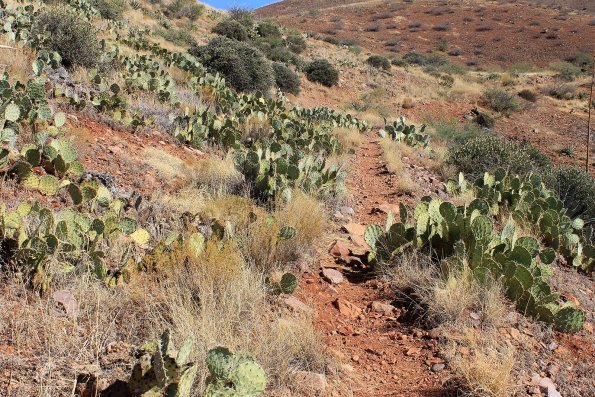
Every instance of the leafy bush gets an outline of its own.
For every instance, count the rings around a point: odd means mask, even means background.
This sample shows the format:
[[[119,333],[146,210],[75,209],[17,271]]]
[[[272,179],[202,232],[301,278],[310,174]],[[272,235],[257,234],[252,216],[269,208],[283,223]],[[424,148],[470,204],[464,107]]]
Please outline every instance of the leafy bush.
[[[280,62],[288,65],[290,64],[295,66],[298,70],[302,71],[306,65],[305,61],[298,55],[292,52],[288,49],[284,47],[275,47],[265,53],[270,60],[274,62]]]
[[[532,91],[527,89],[524,89],[518,93],[518,96],[528,101],[532,102],[536,102],[537,100],[537,95],[536,93]]]
[[[481,136],[485,134],[476,124],[468,123],[461,127],[456,119],[449,120],[441,120],[432,122],[432,124],[438,137],[447,141],[450,143],[457,145],[463,144],[471,139]]]
[[[447,162],[461,171],[472,180],[484,175],[484,172],[494,172],[497,168],[501,167],[514,174],[526,175],[532,172],[539,173],[551,166],[551,163],[547,157],[532,147],[528,145],[511,142],[490,134],[490,135],[479,136],[466,142],[459,146],[452,149],[449,153]]]
[[[213,39],[205,46],[194,47],[190,49],[190,53],[198,58],[210,71],[219,73],[224,76],[227,82],[233,87],[240,91],[256,91],[267,92],[273,82],[273,75],[271,66],[260,51],[246,43],[220,36]]]
[[[592,225],[595,221],[595,207],[593,204],[595,201],[595,178],[594,178],[581,169],[570,166],[564,166],[551,169],[543,175],[546,186],[556,192],[556,193],[568,211],[568,215],[572,218],[579,217]]]
[[[195,39],[187,30],[183,29],[160,29],[155,32],[166,40],[180,46],[193,46],[197,44]]]
[[[373,55],[368,58],[366,62],[370,65],[376,68],[381,69],[388,70],[391,68],[391,64],[389,60],[385,57],[380,55]]]
[[[512,112],[521,110],[521,105],[517,100],[514,95],[506,91],[498,89],[489,89],[484,92],[484,97],[486,100],[489,107],[494,110],[501,113],[508,114],[512,113]]]
[[[575,98],[576,94],[576,87],[571,84],[559,84],[555,85],[552,85],[545,88],[546,93],[551,96],[558,99],[565,100],[570,100]]]
[[[129,4],[127,0],[93,0],[92,4],[99,12],[102,17],[106,19],[113,20],[119,20],[122,18],[123,14],[128,8]]]
[[[288,49],[294,53],[299,54],[303,52],[307,48],[307,44],[305,39],[300,33],[296,32],[291,32],[285,39],[285,44]]]
[[[550,65],[551,69],[557,72],[559,77],[563,79],[568,81],[572,81],[583,73],[581,68],[570,63],[564,62],[557,62]]]
[[[181,18],[186,17],[193,21],[197,19],[204,11],[204,5],[200,4],[193,0],[172,0],[165,8],[165,14],[170,17]]]
[[[299,76],[287,66],[283,64],[279,63],[273,63],[272,67],[273,69],[275,80],[276,85],[284,92],[293,94],[298,95],[300,91],[301,83]]]
[[[580,68],[583,72],[587,72],[591,70],[595,65],[595,58],[591,54],[583,52],[579,52],[569,59],[573,64]]]
[[[234,6],[229,9],[228,13],[231,18],[237,21],[249,29],[253,28],[254,23],[253,12],[246,8]]]
[[[71,8],[62,6],[42,10],[35,20],[32,27],[32,35],[35,37],[47,35],[47,40],[40,44],[46,48],[57,52],[61,55],[64,66],[69,67],[77,65],[90,68],[96,66],[101,55],[101,47],[97,38],[98,33],[94,26],[88,21],[82,18],[76,11]]]
[[[305,69],[306,75],[308,80],[319,83],[325,86],[329,87],[333,86],[337,84],[339,80],[339,73],[337,69],[331,64],[326,60],[322,59],[318,59],[308,64]]]
[[[235,40],[240,41],[246,41],[249,37],[247,29],[239,22],[233,19],[227,19],[218,23],[212,30],[213,33]]]
[[[282,34],[279,25],[269,20],[265,20],[258,23],[257,32],[260,37],[269,38],[281,38]]]

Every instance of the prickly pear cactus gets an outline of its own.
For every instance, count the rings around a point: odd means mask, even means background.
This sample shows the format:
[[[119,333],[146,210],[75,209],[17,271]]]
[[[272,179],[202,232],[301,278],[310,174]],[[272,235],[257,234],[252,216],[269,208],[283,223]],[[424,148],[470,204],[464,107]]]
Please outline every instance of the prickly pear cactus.
[[[281,278],[279,285],[282,293],[289,294],[293,293],[298,287],[298,280],[296,276],[291,273],[285,273]]]
[[[204,397],[256,397],[262,394],[266,387],[266,373],[258,363],[249,355],[233,355],[226,347],[217,347],[208,352],[206,360],[212,378],[204,393]]]

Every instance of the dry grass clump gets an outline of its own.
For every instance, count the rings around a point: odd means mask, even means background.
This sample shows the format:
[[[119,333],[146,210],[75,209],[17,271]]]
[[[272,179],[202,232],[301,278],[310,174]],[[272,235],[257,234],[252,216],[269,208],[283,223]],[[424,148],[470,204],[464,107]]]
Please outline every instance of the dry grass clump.
[[[346,152],[353,152],[363,143],[364,139],[363,135],[357,129],[351,128],[338,128],[333,131],[333,133],[341,143],[343,147]]]
[[[191,177],[194,183],[200,186],[208,188],[211,192],[215,192],[220,194],[225,193],[230,193],[238,190],[243,181],[243,176],[235,167],[233,160],[231,156],[227,156],[222,159],[212,158],[202,159],[191,163],[192,171]]]
[[[383,157],[388,171],[396,175],[394,182],[396,191],[401,194],[413,194],[419,192],[419,185],[414,182],[409,171],[406,167],[403,161],[403,157],[408,157],[413,149],[404,144],[394,141],[389,138],[384,138],[379,141],[383,151]]]
[[[0,48],[0,72],[8,72],[9,76],[9,81],[12,85],[17,81],[26,84],[31,75],[31,65],[35,57],[34,51],[29,48],[22,48],[6,49]],[[12,47],[15,45],[1,38],[0,39],[0,44]]]
[[[507,397],[515,394],[518,388],[514,374],[516,349],[508,343],[503,341],[497,332],[478,332],[470,327],[463,331],[462,346],[470,351],[463,354],[454,342],[446,350],[446,355],[464,394],[469,396],[486,397]]]

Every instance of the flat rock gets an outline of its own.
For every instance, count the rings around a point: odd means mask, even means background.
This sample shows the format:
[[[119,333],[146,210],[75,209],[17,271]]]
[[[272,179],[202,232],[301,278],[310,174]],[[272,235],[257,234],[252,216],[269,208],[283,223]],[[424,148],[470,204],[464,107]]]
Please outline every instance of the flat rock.
[[[343,282],[344,278],[341,272],[337,270],[328,268],[324,268],[322,271],[323,278],[328,282],[332,284],[339,284]]]
[[[305,391],[310,391],[315,392],[319,394],[325,394],[327,387],[327,380],[325,375],[317,373],[306,371],[297,371],[294,376],[294,382],[298,389]]]
[[[314,309],[309,306],[294,296],[290,296],[284,299],[284,301],[287,307],[296,312],[298,312],[306,314],[311,315],[314,313]]]
[[[382,302],[375,301],[370,304],[370,306],[371,310],[375,312],[380,313],[387,316],[392,315],[395,309],[395,307],[389,304],[382,303]]]
[[[57,302],[61,304],[65,311],[68,316],[73,317],[78,313],[79,306],[77,301],[75,297],[71,291],[67,290],[60,290],[52,293],[52,298]]]
[[[348,245],[345,241],[337,240],[333,245],[330,250],[329,253],[335,257],[342,258],[346,258],[350,255],[350,250]]]
[[[352,303],[346,300],[339,298],[333,301],[333,305],[338,309],[341,314],[347,317],[352,317],[352,318],[356,317],[361,314],[362,310]]]
[[[436,363],[431,366],[431,371],[434,372],[438,372],[442,371],[445,367],[445,364],[443,363]]]
[[[365,225],[354,223],[348,223],[342,226],[343,230],[352,235],[362,236],[363,237],[365,230],[367,226]]]
[[[395,218],[398,218],[400,213],[400,208],[398,204],[396,204],[382,203],[372,209],[372,213],[383,213],[385,214],[392,213]]]
[[[345,215],[349,216],[353,216],[355,213],[354,209],[351,207],[344,206],[340,208],[340,212]]]

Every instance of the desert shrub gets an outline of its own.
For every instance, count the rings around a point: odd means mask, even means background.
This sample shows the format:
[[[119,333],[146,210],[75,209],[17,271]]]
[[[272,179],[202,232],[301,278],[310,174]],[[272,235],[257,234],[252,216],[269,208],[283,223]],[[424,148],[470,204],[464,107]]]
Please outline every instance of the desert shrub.
[[[85,67],[93,67],[97,65],[101,55],[101,47],[97,38],[98,33],[94,26],[88,21],[84,19],[74,10],[68,7],[55,7],[42,10],[34,21],[32,28],[32,36],[47,35],[48,39],[42,43],[40,43],[43,47],[57,52],[61,55],[63,64],[67,67],[78,65]]]
[[[204,5],[200,4],[193,0],[172,0],[165,8],[165,14],[170,17],[181,18],[186,17],[193,21],[197,19],[204,11]]]
[[[115,20],[120,20],[122,17],[124,12],[128,9],[129,5],[128,0],[93,0],[92,4],[99,12],[102,17],[106,19]]]
[[[483,112],[478,112],[474,119],[474,122],[480,126],[483,127],[490,129],[494,127],[495,123],[495,119],[489,113]]]
[[[307,47],[307,43],[304,37],[300,33],[296,32],[291,32],[293,33],[288,34],[285,40],[285,46],[291,51],[297,54],[302,53]]]
[[[402,57],[403,61],[409,64],[420,65],[424,65],[428,62],[427,61],[426,57],[422,54],[418,53],[414,51],[412,51],[407,53]]]
[[[284,47],[275,47],[265,52],[268,59],[274,62],[280,62],[289,65],[294,65],[298,70],[302,71],[305,67],[306,63],[300,56],[292,52],[288,49]]]
[[[446,141],[451,144],[458,145],[462,144],[474,138],[481,136],[485,134],[476,124],[470,123],[460,126],[456,119],[452,119],[450,120],[443,120],[433,121],[431,124],[435,130],[436,136]]]
[[[489,107],[494,110],[501,113],[508,114],[512,113],[512,112],[521,110],[521,105],[517,100],[514,95],[506,91],[498,89],[489,89],[484,92],[484,97]]]
[[[526,62],[519,62],[511,65],[508,70],[513,76],[517,76],[523,73],[529,73],[535,70],[535,66],[533,64]]]
[[[408,27],[411,29],[417,29],[421,27],[423,23],[416,21],[413,22],[409,23]]]
[[[522,89],[518,94],[518,96],[528,101],[532,102],[536,102],[537,100],[537,94],[534,92],[528,89]]]
[[[281,63],[273,63],[272,66],[276,85],[284,92],[293,94],[298,95],[300,91],[301,83],[299,76],[295,72],[285,65]]]
[[[254,24],[254,19],[253,12],[246,8],[234,6],[229,9],[228,13],[231,18],[239,22],[247,28],[252,28]]]
[[[408,64],[404,59],[400,58],[394,58],[391,60],[391,64],[395,66],[402,67],[408,66],[406,65]]]
[[[570,60],[573,64],[580,68],[583,72],[587,72],[591,70],[595,65],[595,58],[590,53],[580,52],[571,57]]]
[[[524,175],[534,172],[539,173],[551,166],[551,163],[547,157],[528,145],[515,143],[487,133],[486,135],[477,137],[451,149],[448,156],[447,163],[454,166],[460,171],[464,172],[466,176],[472,180],[484,175],[484,172],[492,172],[501,167],[512,173]]]
[[[365,31],[370,32],[379,32],[382,28],[381,24],[379,23],[375,23],[368,25],[365,29]]]
[[[578,168],[570,166],[560,166],[562,167],[552,168],[543,174],[545,184],[556,193],[568,211],[568,215],[572,218],[576,217],[580,217],[591,224],[595,222],[595,207],[593,204],[595,201],[595,179],[584,171]]]
[[[373,55],[368,58],[366,62],[370,65],[376,68],[380,69],[389,70],[391,66],[389,59],[383,56],[379,55]]]
[[[233,19],[227,19],[220,22],[212,28],[212,32],[217,34],[234,40],[241,41],[246,41],[249,37],[247,29],[239,22]]]
[[[545,88],[545,92],[549,95],[557,99],[566,100],[570,100],[575,98],[576,94],[576,87],[571,84],[566,83],[564,84],[557,84],[549,86]]]
[[[480,24],[476,29],[477,32],[483,32],[490,31],[494,28],[491,25],[487,24]]]
[[[582,69],[579,67],[567,62],[558,62],[550,65],[551,69],[557,72],[559,77],[567,81],[572,81],[576,78],[582,74]]]
[[[441,40],[437,43],[436,48],[437,50],[442,52],[446,52],[448,49],[449,45],[447,41],[445,40]]]
[[[180,46],[188,45],[189,46],[193,46],[197,44],[195,39],[187,30],[183,29],[160,29],[155,32],[168,41],[169,41]]]
[[[281,38],[281,31],[279,25],[269,20],[264,20],[259,22],[257,28],[257,32],[259,36],[267,38],[272,37],[277,38]]]
[[[433,30],[438,31],[447,31],[450,29],[450,25],[447,23],[442,23],[444,24],[439,24],[433,27]]]
[[[212,39],[206,46],[196,46],[191,48],[189,52],[193,55],[198,57],[205,66],[211,71],[221,73],[230,85],[240,91],[258,91],[267,92],[273,81],[272,68],[261,52],[247,43],[234,40],[222,36]]]
[[[456,47],[452,49],[448,52],[448,55],[453,56],[459,56],[463,54],[463,50],[461,48],[457,47]]]
[[[325,86],[329,87],[333,86],[337,84],[339,80],[339,72],[331,63],[326,60],[322,59],[317,59],[310,63],[306,66],[305,71],[308,80],[319,83]]]

